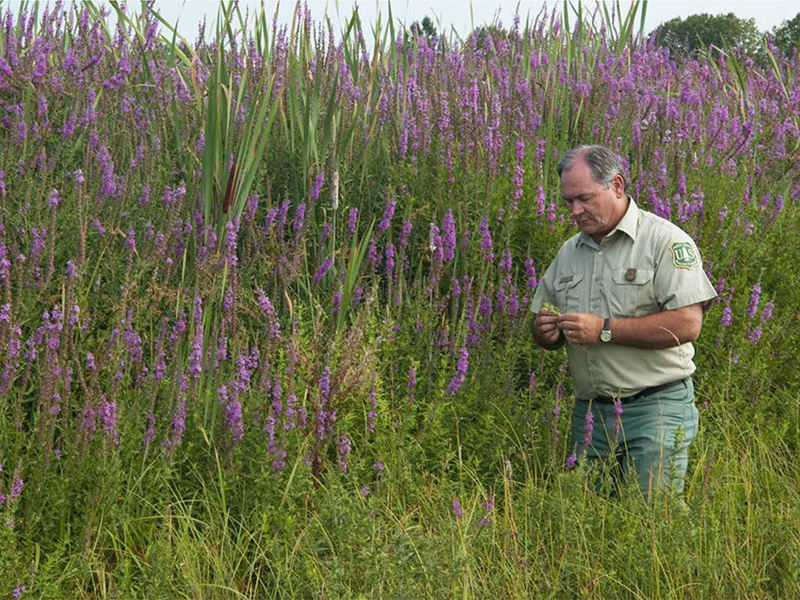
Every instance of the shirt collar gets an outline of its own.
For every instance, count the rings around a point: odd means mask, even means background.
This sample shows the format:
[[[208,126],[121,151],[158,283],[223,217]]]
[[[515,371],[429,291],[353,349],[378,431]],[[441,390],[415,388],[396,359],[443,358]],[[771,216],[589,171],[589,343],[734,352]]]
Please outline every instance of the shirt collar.
[[[632,197],[628,196],[629,203],[626,211],[622,218],[614,229],[604,237],[609,238],[619,231],[623,232],[629,236],[635,242],[638,228],[638,222],[639,210],[635,202]],[[578,239],[579,243],[583,243],[592,247],[597,247],[596,242],[587,234],[581,232]]]

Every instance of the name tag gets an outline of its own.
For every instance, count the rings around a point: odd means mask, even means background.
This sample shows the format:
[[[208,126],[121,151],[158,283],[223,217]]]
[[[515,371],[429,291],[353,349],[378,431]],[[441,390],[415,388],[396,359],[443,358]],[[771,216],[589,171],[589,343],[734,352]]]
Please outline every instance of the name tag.
[[[562,284],[570,282],[574,279],[574,275],[569,275],[571,276],[566,276],[561,278],[558,282]]]
[[[626,281],[631,282],[635,281],[636,277],[636,268],[628,268],[626,271],[625,275],[625,279]]]

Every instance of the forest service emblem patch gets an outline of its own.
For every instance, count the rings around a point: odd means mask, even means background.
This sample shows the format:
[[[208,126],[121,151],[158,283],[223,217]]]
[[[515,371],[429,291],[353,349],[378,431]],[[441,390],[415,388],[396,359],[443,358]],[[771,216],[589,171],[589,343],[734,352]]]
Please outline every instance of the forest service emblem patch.
[[[676,267],[686,269],[691,269],[699,264],[699,260],[691,243],[684,241],[676,241],[671,244],[671,249],[673,256],[673,263]]]

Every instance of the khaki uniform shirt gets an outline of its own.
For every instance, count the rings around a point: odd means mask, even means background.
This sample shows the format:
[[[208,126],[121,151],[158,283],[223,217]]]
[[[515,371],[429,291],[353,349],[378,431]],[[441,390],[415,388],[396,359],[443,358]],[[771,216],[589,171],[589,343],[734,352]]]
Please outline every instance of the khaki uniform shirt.
[[[676,225],[649,212],[639,209],[631,198],[627,211],[616,227],[598,243],[582,232],[565,242],[539,284],[530,308],[536,314],[545,302],[555,305],[561,313],[590,313],[606,318],[640,317],[665,310],[672,310],[698,303],[706,303],[718,295],[704,272],[699,252],[691,238]],[[693,344],[687,343],[664,349],[643,349],[612,342],[587,346],[566,343],[576,397],[586,399],[598,396],[627,397],[647,388],[682,379],[695,371]]]

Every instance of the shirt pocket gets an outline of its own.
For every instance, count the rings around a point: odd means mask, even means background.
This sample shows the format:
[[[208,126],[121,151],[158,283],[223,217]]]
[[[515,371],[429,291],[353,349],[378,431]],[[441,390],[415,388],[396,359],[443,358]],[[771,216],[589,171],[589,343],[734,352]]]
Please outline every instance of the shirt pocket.
[[[643,316],[657,312],[659,308],[655,298],[654,285],[654,270],[641,268],[625,267],[612,270],[612,277],[613,285],[609,291],[609,302],[610,316],[618,318],[625,317],[636,317]]]
[[[576,313],[581,311],[583,291],[583,273],[566,274],[556,281],[555,286],[555,292],[556,304],[560,312],[565,313]]]

